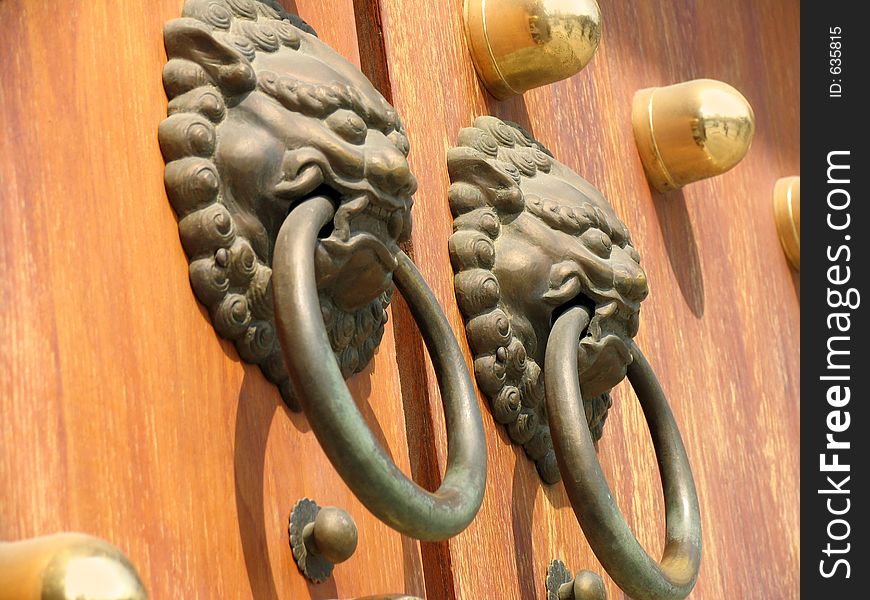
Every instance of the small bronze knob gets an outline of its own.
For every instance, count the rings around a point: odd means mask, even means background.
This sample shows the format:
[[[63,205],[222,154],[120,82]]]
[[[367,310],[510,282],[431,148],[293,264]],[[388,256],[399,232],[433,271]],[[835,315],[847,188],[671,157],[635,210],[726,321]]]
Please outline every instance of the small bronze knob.
[[[600,576],[588,570],[580,570],[576,575],[572,582],[566,583],[561,586],[559,592],[559,596],[560,600],[607,600],[606,588]]]
[[[333,564],[338,564],[345,561],[352,556],[357,546],[358,536],[356,525],[348,513],[337,507],[328,506],[321,509],[314,521],[306,526],[303,532],[303,537],[309,552],[318,554]]]
[[[321,508],[315,501],[303,497],[294,506],[291,512],[289,523],[289,538],[293,556],[299,568],[306,577],[316,583],[321,583],[331,576],[334,565],[345,561],[350,558],[356,549],[358,540],[357,527],[349,514],[340,508],[329,506]]]
[[[654,188],[662,192],[677,189],[689,183],[724,173],[741,161],[749,149],[755,131],[755,117],[749,102],[732,86],[716,80],[698,79],[665,87],[641,89],[633,96],[632,121],[638,150],[649,181]]]
[[[785,254],[789,261],[796,270],[800,271],[800,176],[780,178],[775,184],[774,193],[774,212],[777,230]]]
[[[565,564],[560,560],[552,560],[548,567],[546,584],[547,594],[547,600],[607,600],[607,594],[605,586],[600,576],[590,570],[580,570],[573,577]]]
[[[601,36],[600,11],[596,0],[465,0],[464,14],[468,44],[474,65],[481,80],[492,95],[500,99],[521,94],[528,90],[568,78],[583,69],[595,53]]]

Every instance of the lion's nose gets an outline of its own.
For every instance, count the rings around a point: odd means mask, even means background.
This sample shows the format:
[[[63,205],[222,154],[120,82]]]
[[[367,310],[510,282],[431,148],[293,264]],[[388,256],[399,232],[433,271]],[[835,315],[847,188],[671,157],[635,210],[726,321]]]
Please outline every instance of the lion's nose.
[[[625,298],[637,301],[642,301],[646,296],[648,292],[647,280],[644,271],[638,268],[633,272],[627,269],[621,268],[614,269],[614,286]]]
[[[379,189],[391,195],[398,196],[406,196],[412,194],[416,191],[416,179],[411,172],[407,159],[401,151],[394,147],[391,143],[387,142],[367,154],[366,167],[366,177]]]

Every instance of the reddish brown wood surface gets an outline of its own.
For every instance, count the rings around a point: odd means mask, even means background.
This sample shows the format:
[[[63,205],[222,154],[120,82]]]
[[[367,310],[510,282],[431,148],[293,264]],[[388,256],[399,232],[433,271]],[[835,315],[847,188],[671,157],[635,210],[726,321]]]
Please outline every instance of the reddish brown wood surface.
[[[461,0],[433,3],[380,0],[373,11],[381,14],[392,99],[405,122],[412,145],[411,163],[421,183],[415,205],[414,256],[461,337],[463,325],[455,304],[446,240],[452,230],[447,201],[446,150],[476,115],[492,114],[522,123],[560,158],[602,189],[631,230],[651,283],[638,338],[669,396],[690,454],[701,503],[705,549],[699,580],[692,598],[798,598],[799,278],[789,270],[774,228],[771,194],[777,177],[799,173],[799,5],[791,1],[600,2],[604,24],[603,43],[591,65],[574,78],[501,103],[482,93],[464,45]],[[623,597],[592,556],[560,485],[543,487],[530,463],[486,414],[490,461],[488,488],[482,511],[470,528],[449,543],[453,591],[458,598],[543,598],[546,566],[554,558],[564,559],[571,569],[591,568],[604,575],[612,598]],[[745,161],[730,173],[665,196],[650,192],[635,148],[630,121],[631,100],[635,90],[701,77],[720,79],[740,89],[752,103],[759,123],[754,145]],[[644,421],[632,394],[623,387],[615,392],[615,405],[598,452],[618,503],[646,550],[657,557],[663,545],[663,507],[655,460]],[[427,384],[442,469],[446,448],[437,393],[430,370]]]
[[[489,451],[489,481],[482,511],[468,530],[447,544],[421,546],[372,519],[335,475],[301,416],[289,414],[258,370],[240,363],[231,344],[218,340],[190,289],[174,217],[165,196],[156,128],[167,108],[160,80],[163,22],[179,15],[181,0],[134,5],[75,1],[58,8],[24,0],[0,1],[0,19],[12,44],[0,55],[0,287],[0,415],[0,540],[73,529],[93,533],[121,545],[137,565],[155,598],[327,598],[402,591],[423,594],[431,598],[542,598],[546,566],[553,557],[601,573],[559,485],[543,487],[525,456],[511,446],[481,400]],[[774,228],[770,194],[777,177],[799,173],[798,3],[783,1],[600,2],[604,21],[603,45],[588,69],[570,80],[500,103],[482,93],[464,46],[460,0],[437,3],[400,0],[296,0],[297,8],[326,41],[363,68],[401,111],[412,144],[411,163],[420,181],[411,252],[441,301],[462,343],[465,331],[455,304],[446,240],[452,230],[447,201],[446,150],[476,115],[493,114],[523,123],[560,158],[602,189],[631,230],[651,284],[638,339],[668,392],[692,462],[701,500],[705,552],[695,598],[798,598],[799,277],[789,271]],[[737,170],[666,196],[651,194],[635,151],[629,119],[633,91],[697,77],[719,78],[739,88],[754,106],[759,127],[753,149]],[[374,364],[351,382],[355,398],[399,465],[427,487],[437,486],[446,448],[439,398],[416,331],[399,299]],[[645,548],[658,555],[663,539],[662,507],[655,461],[639,408],[628,391],[619,389],[599,452],[614,495]],[[286,519],[293,502],[302,495],[347,509],[360,527],[360,550],[323,586],[308,586],[295,569],[287,546]],[[622,595],[608,580],[611,599]]]
[[[163,22],[180,15],[182,0],[136,3],[75,1],[63,4],[5,0],[0,5],[7,47],[0,55],[0,282],[3,298],[0,308],[0,476],[0,539],[13,540],[65,530],[89,532],[118,544],[136,564],[153,598],[344,598],[394,592],[424,593],[419,546],[374,519],[355,499],[326,460],[303,416],[289,413],[258,370],[240,362],[232,345],[218,339],[191,291],[175,220],[163,187],[163,162],[157,142],[157,126],[167,113],[160,75],[165,59],[162,38]],[[309,586],[294,565],[287,539],[287,520],[291,507],[302,495],[349,510],[359,528],[359,551],[322,586]],[[351,389],[363,412],[402,470],[410,470],[392,327],[389,323],[382,347],[370,368],[353,379]],[[322,38],[358,63],[352,3],[298,0],[299,13],[317,26]]]

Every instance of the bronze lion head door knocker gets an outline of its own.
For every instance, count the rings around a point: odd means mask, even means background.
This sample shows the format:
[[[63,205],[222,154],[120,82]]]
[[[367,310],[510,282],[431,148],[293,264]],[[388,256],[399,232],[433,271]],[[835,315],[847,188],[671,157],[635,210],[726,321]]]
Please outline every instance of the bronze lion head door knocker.
[[[474,388],[459,346],[432,292],[398,244],[410,235],[412,197],[417,185],[406,159],[410,147],[396,112],[356,67],[319,40],[313,29],[272,0],[186,0],[181,18],[166,23],[164,34],[168,58],[163,77],[170,103],[158,135],[166,164],[164,185],[177,216],[181,240],[189,261],[189,277],[197,299],[207,307],[217,333],[234,343],[242,360],[259,365],[266,377],[277,385],[290,409],[303,410],[325,453],[347,484],[373,514],[405,535],[424,540],[442,540],[463,530],[476,514],[482,501],[486,471],[486,452]],[[370,432],[343,379],[365,368],[381,339],[394,284],[405,297],[429,347],[441,387],[450,442],[448,468],[440,488],[430,494],[401,473]]]
[[[457,300],[464,316],[478,384],[490,402],[493,419],[506,426],[512,442],[522,446],[546,484],[563,479],[573,508],[594,552],[613,579],[632,599],[685,599],[695,583],[701,556],[700,516],[696,492],[685,450],[667,401],[647,361],[632,339],[638,331],[640,304],[649,291],[638,251],[633,247],[628,230],[599,191],[552,156],[548,150],[523,129],[493,117],[480,117],[459,135],[458,145],[448,152],[450,206],[454,216],[454,232],[449,241]],[[610,402],[609,391],[627,375],[637,394],[651,431],[661,473],[666,504],[667,540],[662,560],[656,563],[639,545],[611,497],[592,442],[600,437]]]

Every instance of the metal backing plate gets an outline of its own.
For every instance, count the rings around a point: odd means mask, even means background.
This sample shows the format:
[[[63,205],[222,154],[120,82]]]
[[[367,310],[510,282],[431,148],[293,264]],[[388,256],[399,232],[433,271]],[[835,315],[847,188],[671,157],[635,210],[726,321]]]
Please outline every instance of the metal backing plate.
[[[298,501],[292,510],[289,521],[289,536],[292,552],[297,565],[301,572],[309,579],[316,583],[322,583],[330,577],[334,567],[333,563],[318,555],[309,553],[304,540],[304,529],[309,523],[313,523],[320,511],[319,505],[310,499],[304,498]]]

